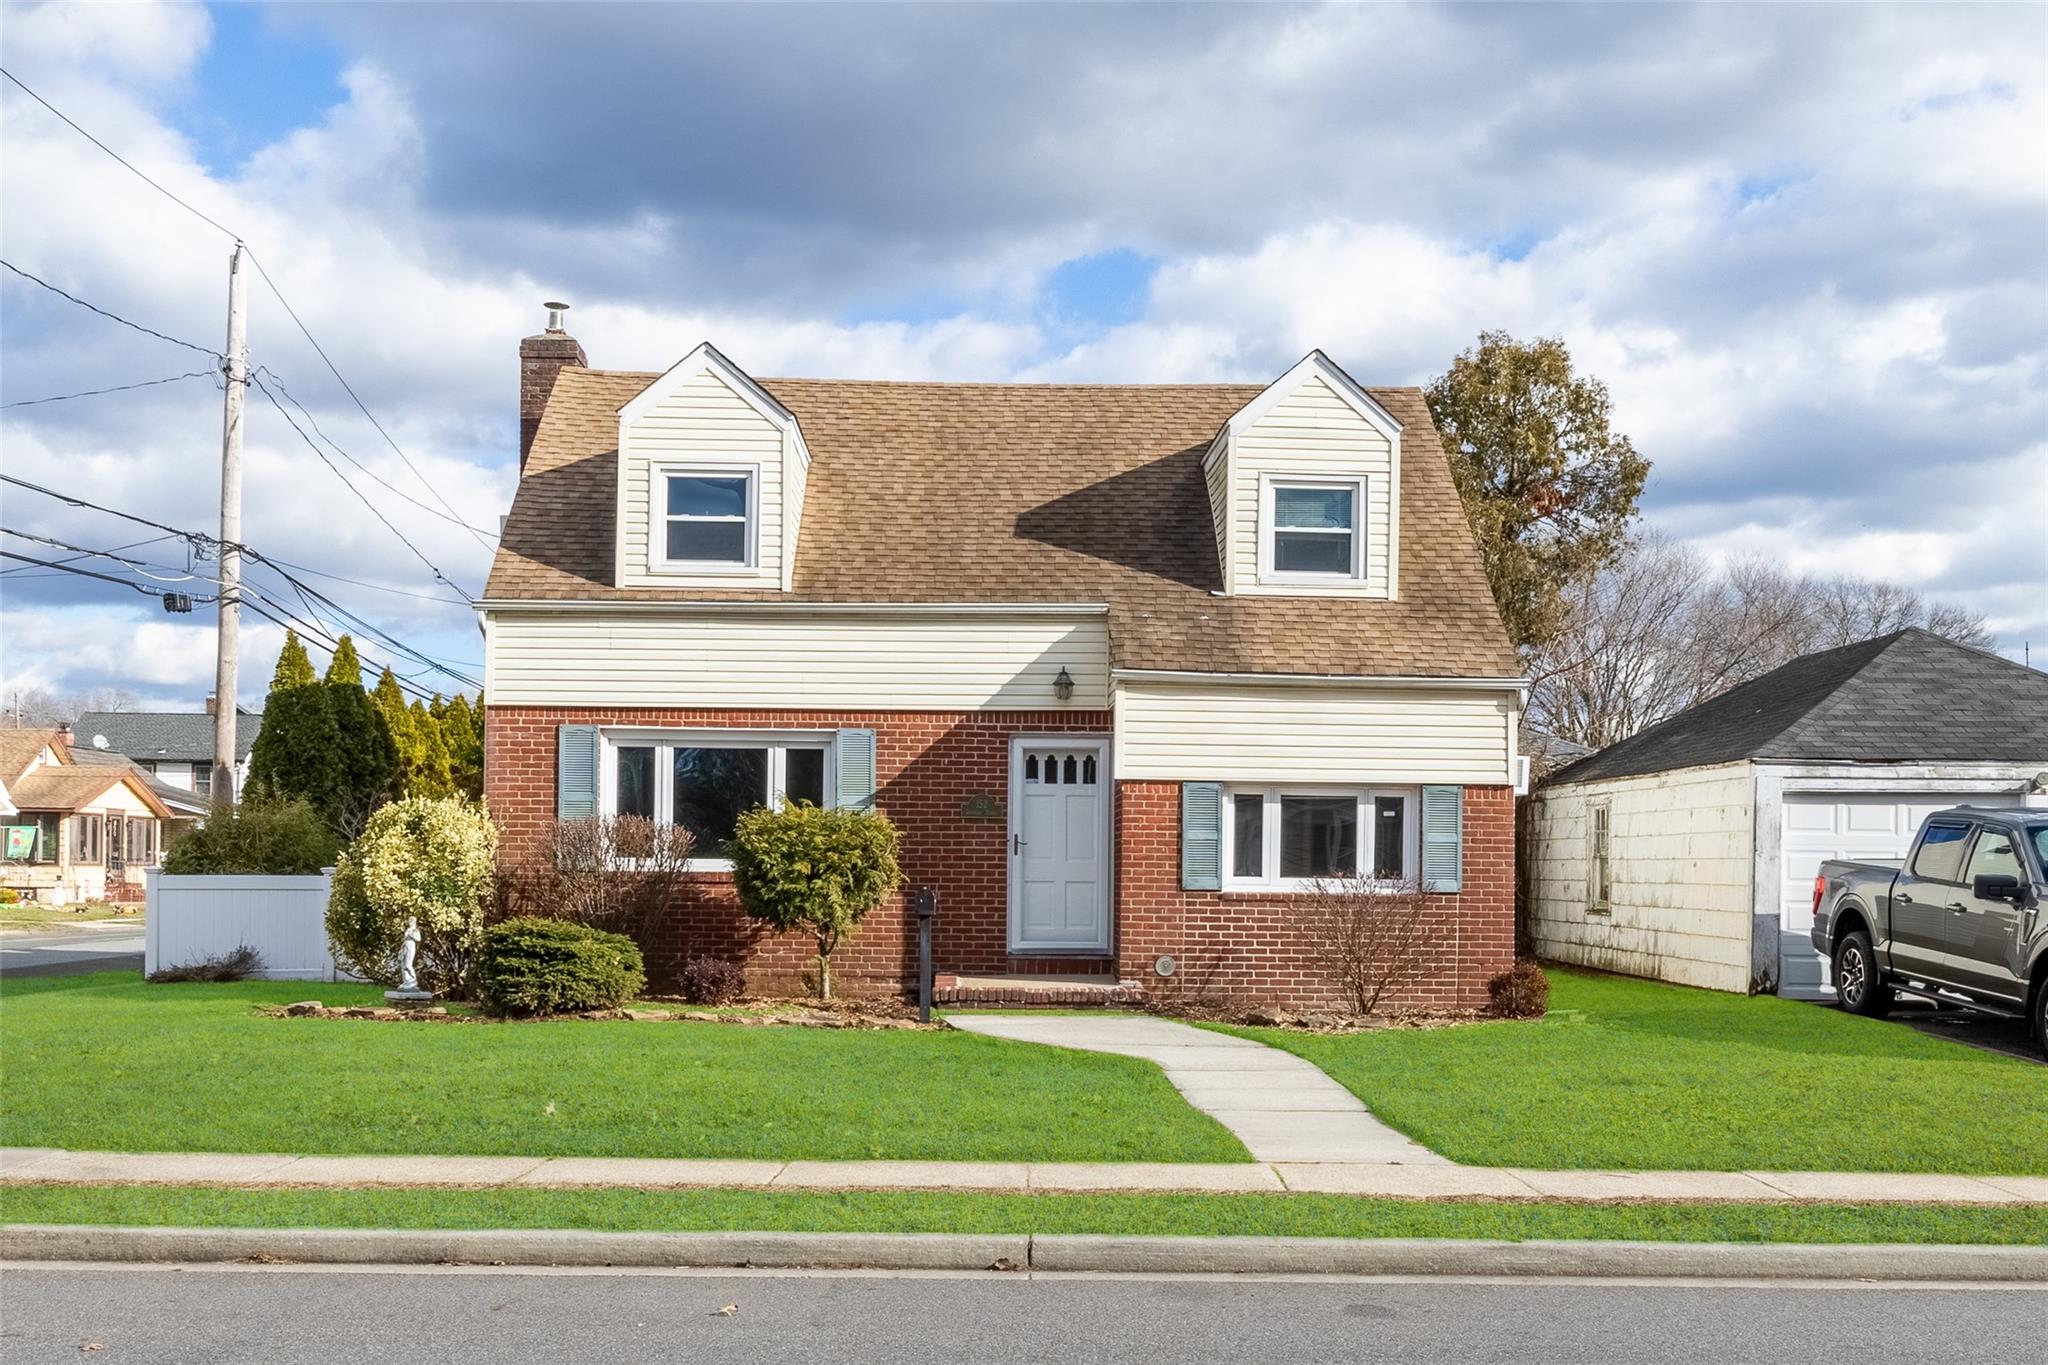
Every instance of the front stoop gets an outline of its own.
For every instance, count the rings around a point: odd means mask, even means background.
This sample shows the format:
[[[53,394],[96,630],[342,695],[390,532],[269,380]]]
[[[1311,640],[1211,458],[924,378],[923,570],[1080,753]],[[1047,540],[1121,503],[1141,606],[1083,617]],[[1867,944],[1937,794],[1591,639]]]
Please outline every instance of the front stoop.
[[[934,1003],[941,1005],[972,1005],[980,1007],[1035,1007],[1136,1005],[1144,1001],[1144,990],[1137,982],[1122,981],[1113,976],[966,976],[940,973],[934,980]]]

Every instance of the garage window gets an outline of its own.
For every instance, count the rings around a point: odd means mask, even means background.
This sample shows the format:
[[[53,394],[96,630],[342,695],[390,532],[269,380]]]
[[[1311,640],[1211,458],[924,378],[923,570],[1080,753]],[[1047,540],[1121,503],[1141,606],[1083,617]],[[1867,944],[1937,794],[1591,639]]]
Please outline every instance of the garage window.
[[[1611,842],[1611,813],[1609,803],[1598,802],[1589,806],[1588,843],[1587,908],[1589,912],[1604,913],[1609,909],[1611,886],[1610,864]]]
[[[1921,878],[1952,883],[1958,881],[1969,825],[1961,823],[1929,823],[1913,862],[1913,874]]]

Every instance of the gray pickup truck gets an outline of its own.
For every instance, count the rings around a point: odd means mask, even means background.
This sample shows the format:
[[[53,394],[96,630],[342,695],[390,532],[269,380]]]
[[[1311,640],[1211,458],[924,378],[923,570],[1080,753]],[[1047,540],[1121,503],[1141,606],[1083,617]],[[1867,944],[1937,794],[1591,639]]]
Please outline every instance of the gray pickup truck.
[[[2038,1043],[2048,1052],[2048,831],[2048,810],[1960,807],[1926,817],[1903,864],[1834,860],[1823,863],[1814,884],[1813,944],[1831,962],[1839,1005],[1858,1014],[1881,1015],[1899,991],[2027,1020]]]

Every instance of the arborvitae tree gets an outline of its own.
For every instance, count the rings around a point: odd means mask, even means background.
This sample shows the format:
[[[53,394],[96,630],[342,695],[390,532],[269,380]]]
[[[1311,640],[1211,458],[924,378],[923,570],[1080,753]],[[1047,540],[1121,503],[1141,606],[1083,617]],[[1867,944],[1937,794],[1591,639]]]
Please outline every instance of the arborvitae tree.
[[[391,669],[387,665],[370,695],[371,703],[382,719],[393,742],[398,762],[397,783],[402,791],[411,795],[411,776],[418,757],[418,738],[404,693]]]
[[[304,799],[328,817],[345,789],[346,777],[339,732],[327,688],[320,684],[296,632],[288,631],[266,702],[263,722],[252,749],[247,797],[251,800]]]
[[[445,706],[441,716],[442,735],[449,752],[451,777],[457,789],[473,799],[481,799],[483,749],[480,705],[473,709],[465,696],[458,692]]]
[[[439,723],[422,702],[415,700],[410,707],[416,758],[408,778],[407,796],[441,799],[454,794],[450,758]]]
[[[400,794],[400,755],[388,725],[363,689],[361,662],[349,635],[341,636],[324,680],[339,737],[344,788],[329,814],[344,835],[352,838],[377,808]]]

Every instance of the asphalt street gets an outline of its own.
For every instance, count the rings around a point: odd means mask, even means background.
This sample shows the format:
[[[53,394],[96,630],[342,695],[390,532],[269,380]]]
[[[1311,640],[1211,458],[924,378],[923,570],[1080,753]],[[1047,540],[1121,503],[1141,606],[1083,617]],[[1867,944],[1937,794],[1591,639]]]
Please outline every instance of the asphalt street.
[[[1512,1365],[1894,1359],[1905,1341],[1915,1362],[2042,1360],[2048,1337],[2048,1288],[1841,1283],[1768,1285],[1406,1280],[1305,1280],[712,1272],[89,1266],[12,1267],[0,1272],[0,1361],[261,1362],[265,1365],[483,1359],[504,1365],[572,1361],[858,1362],[863,1365],[903,1362],[1227,1362],[1231,1365],[1388,1361]]]
[[[143,926],[138,922],[113,924],[104,929],[84,926],[51,930],[9,931],[0,934],[0,974],[19,977],[69,975],[101,971],[142,970],[145,946]]]

